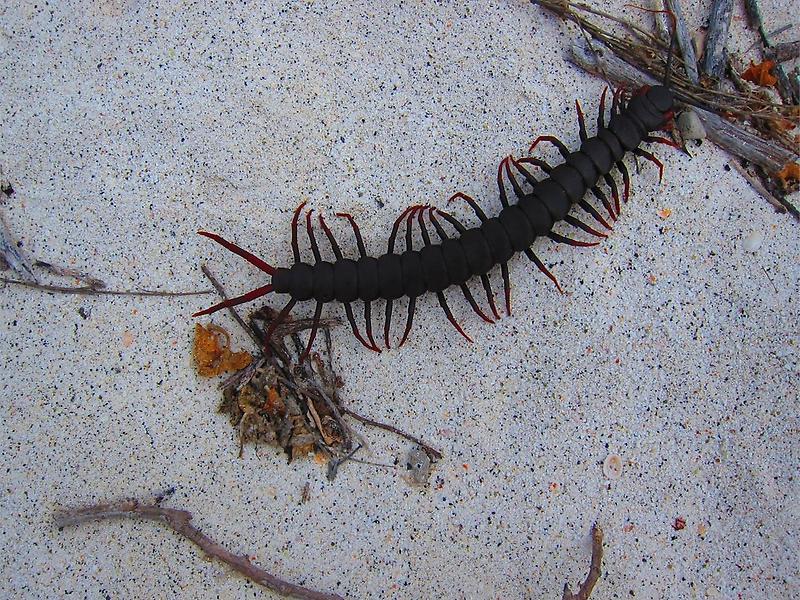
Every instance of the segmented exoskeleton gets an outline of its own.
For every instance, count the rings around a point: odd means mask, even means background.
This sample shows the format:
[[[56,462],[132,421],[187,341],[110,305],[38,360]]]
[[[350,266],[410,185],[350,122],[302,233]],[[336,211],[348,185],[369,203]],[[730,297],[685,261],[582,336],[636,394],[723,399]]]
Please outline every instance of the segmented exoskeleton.
[[[663,165],[650,153],[639,147],[643,142],[658,142],[676,145],[670,140],[649,135],[672,120],[674,95],[666,85],[642,88],[626,103],[619,91],[613,95],[610,122],[605,124],[605,90],[601,97],[596,136],[588,137],[581,107],[576,100],[581,144],[580,149],[571,153],[555,136],[540,136],[531,146],[529,153],[541,140],[555,144],[565,161],[556,168],[537,158],[506,157],[498,166],[497,179],[502,209],[497,217],[489,218],[472,198],[460,192],[451,197],[463,199],[471,206],[481,223],[469,229],[448,213],[428,206],[414,205],[405,210],[394,223],[386,253],[376,258],[368,256],[358,227],[350,214],[336,214],[350,221],[361,257],[356,260],[344,258],[339,246],[321,214],[318,220],[332,247],[336,259],[333,263],[322,260],[312,226],[310,209],[304,217],[315,263],[302,262],[298,242],[298,221],[305,203],[296,208],[292,222],[292,246],[294,262],[290,268],[277,268],[214,233],[200,232],[242,257],[272,277],[271,283],[197,313],[203,315],[246,302],[271,292],[289,295],[290,299],[267,331],[267,338],[299,301],[316,300],[313,325],[302,360],[311,351],[324,303],[341,301],[354,335],[366,347],[380,353],[372,333],[371,302],[385,299],[384,342],[390,348],[390,327],[394,299],[409,297],[406,325],[399,346],[405,342],[411,329],[417,297],[428,292],[435,293],[448,319],[467,340],[472,341],[452,315],[443,291],[457,285],[474,311],[489,323],[495,322],[480,309],[468,286],[469,279],[480,276],[493,316],[499,318],[487,272],[497,265],[501,267],[507,314],[511,313],[508,262],[520,250],[561,289],[556,279],[530,248],[539,235],[574,246],[592,246],[598,243],[575,240],[553,232],[554,225],[562,220],[598,238],[607,236],[568,213],[576,205],[609,231],[612,225],[584,197],[590,189],[600,201],[612,222],[620,214],[620,196],[611,172],[619,169],[624,183],[623,200],[628,200],[631,179],[622,159],[627,151],[653,161],[662,173]],[[363,300],[366,338],[361,334],[355,320],[351,302]],[[420,250],[412,249],[412,226],[416,217],[424,244]],[[402,254],[395,253],[395,241],[404,220],[406,248]],[[423,217],[426,212],[441,241],[432,242]],[[547,176],[539,181],[524,166],[530,164],[543,170]],[[601,178],[610,186],[613,204],[597,185]],[[509,203],[503,176],[510,182],[517,203]],[[512,170],[512,165],[532,189],[525,193]],[[458,234],[451,238],[437,218],[439,214]]]

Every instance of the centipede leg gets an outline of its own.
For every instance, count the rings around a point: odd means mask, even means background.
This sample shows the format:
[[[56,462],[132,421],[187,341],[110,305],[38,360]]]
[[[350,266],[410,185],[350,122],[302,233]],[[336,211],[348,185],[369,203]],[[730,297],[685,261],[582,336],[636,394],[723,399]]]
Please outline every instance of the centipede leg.
[[[658,167],[659,171],[659,182],[660,184],[663,178],[664,166],[662,162],[651,153],[640,148],[637,148],[632,151],[637,156],[642,157],[654,163]]]
[[[602,177],[611,190],[613,200],[616,214],[619,215],[620,213],[620,203],[619,194],[616,182],[610,174],[606,174]]]
[[[391,349],[389,336],[390,332],[391,325],[391,321],[393,309],[393,299],[387,299],[385,308],[384,325],[384,338],[385,346],[387,349]]]
[[[198,312],[195,313],[191,316],[197,317],[211,314],[225,308],[229,308],[256,299],[269,293],[273,290],[272,284],[263,286],[238,297],[231,298]]]
[[[588,242],[577,240],[572,239],[551,231],[547,235],[550,239],[558,243],[561,243],[577,247],[588,247],[597,246],[600,242]]]
[[[511,316],[511,291],[509,271],[507,262],[503,262],[505,263],[501,263],[501,272],[504,288],[504,292],[506,307],[507,316]]]
[[[536,265],[538,269],[550,279],[555,285],[560,293],[564,293],[557,279],[538,257],[536,255],[532,250],[526,249],[524,252],[529,259]]]
[[[575,217],[571,215],[566,215],[564,220],[568,223],[594,236],[603,238],[607,238],[607,235],[596,230],[581,221]]]
[[[310,209],[306,214],[306,226],[307,232],[314,257],[316,262],[318,263],[322,261],[320,252],[316,240],[311,223],[311,216],[314,209]]]
[[[494,295],[488,275],[485,274],[480,276],[483,287],[487,296],[487,300],[489,304],[493,314],[496,319],[501,319],[495,303]]]
[[[598,130],[605,127],[605,106],[608,87],[605,87],[601,95],[598,111],[597,122],[597,126]]]
[[[530,182],[529,177],[533,177],[526,170],[518,165],[513,156],[509,155],[504,161],[506,174],[517,198],[520,199],[525,195],[520,185],[517,181],[516,178],[512,172],[510,167],[510,163],[513,163],[520,171],[526,179]],[[504,187],[501,192],[505,193]]]
[[[608,199],[601,189],[597,185],[590,188],[593,194],[600,200],[612,221],[616,221],[617,217]]]
[[[283,308],[270,324],[264,336],[265,344],[267,343],[278,326],[285,321],[289,313],[296,304],[296,300],[291,299]]]
[[[306,348],[302,355],[300,357],[299,362],[302,363],[309,355],[318,330],[323,304],[322,302],[317,302],[311,330]]]
[[[416,303],[416,297],[410,297],[408,305],[408,313],[405,330],[401,340],[399,344],[398,343],[398,348],[403,346],[410,332],[413,323],[413,319]]]
[[[380,349],[373,345],[370,345],[364,340],[359,331],[355,321],[351,303],[347,302],[344,305],[346,317],[351,327],[353,333],[357,340],[367,348],[380,354]]]
[[[529,148],[528,153],[530,154],[538,144],[542,141],[546,141],[552,143],[559,151],[563,158],[568,158],[570,152],[564,143],[560,141],[557,137],[550,135],[543,135],[536,138]]]
[[[520,164],[524,159],[515,160],[512,156],[511,161],[516,169],[522,174],[525,179],[531,186],[535,186],[539,181],[526,169]],[[544,164],[550,167],[545,162]]]
[[[437,293],[437,297],[440,305],[444,311],[448,319],[451,323],[456,329],[465,339],[471,343],[474,341],[468,336],[460,325],[455,319],[446,301],[445,295],[441,291]]]
[[[501,204],[506,209],[509,205],[508,200],[503,181],[502,175],[504,164],[507,169],[507,162],[509,159],[508,155],[502,160],[498,166],[497,177],[497,182],[500,195]]]
[[[544,173],[549,174],[553,169],[553,167],[543,160],[537,158],[531,157],[524,157],[515,161],[515,165],[519,168],[518,164],[521,163],[531,164],[540,168]]]
[[[405,218],[411,219],[416,211],[420,208],[420,205],[413,205],[406,208],[396,220],[389,238],[388,245],[388,253],[393,253],[396,240],[400,225]],[[384,341],[387,349],[391,348],[389,338],[393,308],[393,300],[388,298],[385,309],[384,328]],[[411,236],[407,231],[407,238]]]
[[[294,211],[292,222],[292,240],[291,242],[295,264],[301,262],[301,257],[298,242],[298,224],[299,216],[303,208],[308,203],[302,202]]]
[[[651,143],[658,143],[670,146],[679,149],[683,149],[681,145],[674,140],[667,138],[659,136],[651,136],[649,135],[644,138],[644,142]]]
[[[457,192],[450,197],[447,202],[449,203],[457,198],[465,200],[473,210],[478,217],[481,222],[486,221],[487,217],[478,204],[475,200],[466,194],[462,192]]]
[[[371,344],[373,348],[378,352],[381,350],[378,348],[373,336],[371,316],[371,302],[364,302],[364,314],[365,318],[366,328],[367,337]]]
[[[591,215],[596,221],[608,229],[613,230],[612,226],[607,223],[599,213],[586,199],[581,199],[578,204],[581,208]]]
[[[629,173],[627,168],[624,162],[620,161],[616,163],[617,170],[618,169],[622,175],[624,188],[623,195],[623,199],[626,204],[629,198],[630,188],[631,182]]]
[[[585,119],[581,106],[578,100],[576,98],[575,102],[575,106],[577,114],[579,127],[579,137],[582,142],[587,140],[588,136],[586,128]]]

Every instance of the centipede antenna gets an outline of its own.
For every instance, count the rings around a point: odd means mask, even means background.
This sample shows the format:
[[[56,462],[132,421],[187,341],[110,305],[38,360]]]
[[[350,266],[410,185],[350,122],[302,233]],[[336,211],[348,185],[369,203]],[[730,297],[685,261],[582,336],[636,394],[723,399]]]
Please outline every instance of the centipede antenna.
[[[243,303],[248,302],[263,296],[273,291],[273,286],[270,284],[253,290],[243,295],[223,301],[211,307],[193,314],[192,317],[197,317],[207,315],[218,311],[225,308],[236,306]]]
[[[331,246],[334,254],[337,260],[341,260],[343,257],[341,250],[331,231],[327,225],[323,217],[322,213],[319,213],[318,218],[321,226],[328,239]]]
[[[558,243],[561,243],[577,247],[590,247],[599,245],[599,242],[587,242],[566,237],[559,234],[551,231],[547,235],[550,239]]]
[[[440,305],[444,311],[448,319],[451,323],[456,329],[465,339],[471,343],[474,341],[465,332],[459,323],[455,319],[447,303],[443,292],[437,292],[437,296]]]
[[[568,223],[588,233],[597,237],[605,238],[609,237],[607,235],[596,230],[581,221],[575,217],[571,215],[566,215],[564,220]]]
[[[313,319],[313,322],[307,345],[305,350],[298,360],[301,364],[309,355],[315,339],[319,325],[323,304],[322,302],[317,302]]]
[[[371,316],[371,302],[365,301],[364,304],[364,311],[367,337],[371,344],[374,349],[378,352],[381,352],[375,341],[373,336]]]
[[[579,128],[579,137],[582,142],[587,140],[588,138],[586,127],[584,114],[579,101],[575,98],[575,108],[577,113]]]
[[[473,210],[481,222],[486,221],[487,217],[476,201],[468,195],[462,192],[457,192],[450,197],[447,202],[449,203],[457,198],[465,200],[468,204]]]
[[[531,186],[535,186],[539,181],[525,168],[521,164],[523,159],[515,160],[512,157],[512,161],[516,169],[522,174],[525,179]]]
[[[531,145],[528,152],[530,154],[541,141],[546,141],[552,143],[559,151],[563,158],[568,158],[570,152],[564,143],[560,141],[557,137],[550,135],[544,135],[537,137]]]
[[[198,234],[213,240],[228,250],[243,258],[261,270],[271,275],[275,273],[275,268],[253,254],[233,243],[226,240],[217,234],[204,231],[198,231]]]
[[[500,264],[504,288],[504,292],[506,307],[507,316],[511,316],[511,290],[509,272],[508,264],[509,263],[505,262]]]
[[[519,169],[518,163],[523,163],[530,164],[539,168],[546,174],[549,174],[554,168],[550,165],[544,160],[533,157],[524,157],[517,160],[516,163]]]
[[[336,213],[336,216],[342,218],[346,218],[349,222],[353,230],[356,240],[358,249],[361,257],[367,256],[365,246],[361,235],[360,230],[352,215],[345,213]]]
[[[275,318],[270,324],[264,336],[265,344],[269,341],[276,328],[285,321],[289,313],[295,305],[297,301],[291,298]]]
[[[617,217],[607,197],[603,191],[598,187],[600,186],[595,185],[590,189],[595,196],[600,200],[612,221],[616,221]]]
[[[623,195],[623,199],[626,204],[629,198],[631,182],[629,173],[627,168],[623,161],[620,161],[616,163],[617,170],[618,169],[622,175],[624,188]]]
[[[541,272],[547,276],[555,285],[560,293],[563,294],[564,293],[557,279],[532,250],[526,249],[524,252],[529,259],[533,262]]]
[[[497,183],[500,195],[501,204],[506,209],[509,205],[508,200],[505,188],[504,186],[502,174],[504,166],[505,164],[507,170],[507,163],[509,159],[509,156],[507,156],[499,163],[497,173]]]
[[[505,164],[506,166],[506,172],[507,176],[518,199],[520,199],[525,195],[520,185],[517,181],[514,175],[511,170],[509,163],[513,163],[517,168],[519,168],[512,154],[506,160]],[[519,170],[524,171],[524,168]],[[527,180],[527,175],[523,174],[525,175]]]
[[[295,209],[291,225],[292,227],[292,242],[291,242],[295,264],[301,262],[301,259],[298,242],[298,222],[300,213],[307,202],[304,201]]]
[[[320,253],[313,230],[311,223],[311,216],[314,210],[313,208],[306,213],[306,227],[313,255],[317,264],[322,261]]]
[[[637,156],[639,156],[648,160],[655,164],[659,170],[659,182],[660,184],[663,178],[664,166],[662,162],[651,153],[640,148],[637,148],[632,151]]]
[[[398,348],[403,346],[409,335],[413,322],[413,318],[415,310],[416,302],[416,297],[410,297],[408,305],[408,313],[405,330],[400,342],[398,345]]]
[[[489,278],[485,273],[481,277],[481,281],[487,296],[487,300],[489,304],[495,319],[500,319],[500,316],[496,307],[494,295]]]
[[[592,205],[585,199],[581,199],[578,204],[580,207],[593,217],[596,221],[602,225],[607,229],[612,230],[612,226],[608,224],[608,223]]]
[[[614,179],[609,173],[603,175],[603,179],[609,187],[611,191],[614,202],[615,211],[618,216],[620,213],[620,202],[618,189],[616,183]]]
[[[380,349],[373,345],[373,346],[370,345],[364,340],[359,331],[355,321],[351,303],[347,302],[344,306],[347,319],[352,329],[354,335],[360,343],[370,350],[380,353]]]

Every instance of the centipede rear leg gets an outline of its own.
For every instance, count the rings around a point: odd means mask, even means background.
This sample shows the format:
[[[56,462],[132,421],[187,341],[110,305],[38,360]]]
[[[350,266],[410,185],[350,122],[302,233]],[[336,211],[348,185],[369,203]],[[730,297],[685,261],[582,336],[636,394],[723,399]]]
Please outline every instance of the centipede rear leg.
[[[398,217],[395,221],[387,243],[387,254],[394,254],[394,249],[400,225],[409,213],[418,209],[420,205],[413,205],[406,208]],[[391,320],[393,311],[393,297],[387,297],[386,301],[384,323],[384,342],[387,349],[391,348],[390,341]]]

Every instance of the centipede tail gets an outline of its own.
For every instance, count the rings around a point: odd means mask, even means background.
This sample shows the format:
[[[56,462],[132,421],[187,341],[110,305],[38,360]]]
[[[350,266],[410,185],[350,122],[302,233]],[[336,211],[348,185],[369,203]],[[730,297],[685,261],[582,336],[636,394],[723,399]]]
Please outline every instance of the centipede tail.
[[[407,207],[394,222],[385,253],[375,258],[368,255],[358,226],[352,216],[344,212],[335,215],[349,221],[360,253],[357,260],[347,258],[321,213],[317,218],[334,254],[334,262],[323,260],[312,226],[312,208],[305,213],[305,224],[314,263],[303,263],[298,242],[299,221],[306,202],[301,203],[293,212],[291,245],[294,262],[289,268],[275,267],[216,234],[199,232],[230,250],[272,278],[270,283],[196,313],[202,316],[258,298],[270,293],[287,294],[290,298],[268,329],[268,338],[287,317],[297,302],[312,300],[316,302],[311,330],[301,360],[311,353],[325,303],[341,302],[354,337],[369,350],[381,352],[373,337],[372,302],[385,300],[383,341],[389,349],[394,302],[402,297],[408,298],[405,328],[397,346],[405,344],[412,329],[418,296],[433,292],[448,320],[466,340],[473,342],[451,311],[445,292],[450,286],[457,286],[474,312],[489,324],[500,318],[488,273],[499,265],[503,282],[506,313],[511,314],[511,287],[509,261],[520,251],[563,293],[557,278],[531,248],[535,241],[544,236],[557,243],[578,247],[597,246],[618,219],[623,204],[629,200],[630,174],[622,159],[629,153],[652,162],[659,168],[659,180],[663,175],[663,163],[641,145],[646,142],[677,146],[672,140],[650,134],[666,125],[673,115],[673,95],[667,86],[644,87],[629,97],[620,89],[613,92],[607,125],[605,113],[607,88],[600,97],[596,134],[589,136],[582,106],[575,100],[581,148],[573,152],[555,135],[541,135],[530,145],[530,154],[542,141],[554,145],[564,161],[554,167],[540,158],[506,156],[497,167],[497,182],[501,211],[491,218],[476,200],[462,191],[452,195],[448,202],[458,199],[468,203],[479,224],[470,228],[448,212],[417,204]],[[493,318],[482,310],[469,288],[469,281],[479,277]],[[562,221],[575,229],[575,234],[591,236],[591,240],[579,239],[554,230],[554,226]],[[364,303],[364,332],[359,327],[351,304],[359,300]],[[422,240],[422,248],[413,249],[413,228],[416,220]],[[404,225],[405,251],[395,253],[396,238]],[[594,221],[590,225],[570,212],[577,206]],[[438,243],[432,240],[426,225],[426,214],[439,237]],[[590,191],[603,207],[597,209],[586,196]],[[612,171],[622,175],[622,195]],[[438,218],[454,229],[456,235],[450,235]],[[609,188],[611,199],[600,187],[601,180]],[[537,178],[532,169],[539,169],[545,176]]]

